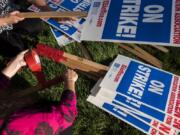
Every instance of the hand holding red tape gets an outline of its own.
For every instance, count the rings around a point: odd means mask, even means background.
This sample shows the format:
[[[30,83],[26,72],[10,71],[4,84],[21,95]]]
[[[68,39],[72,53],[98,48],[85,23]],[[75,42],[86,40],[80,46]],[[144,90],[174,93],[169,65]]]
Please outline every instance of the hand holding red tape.
[[[24,57],[25,60],[27,64],[30,69],[35,75],[37,78],[39,82],[39,83],[44,84],[46,80],[45,81],[45,77],[42,71],[42,67],[41,64],[40,59],[36,51],[34,50],[30,50],[32,51],[27,52]]]
[[[27,64],[31,71],[36,72],[41,72],[42,69],[39,56],[38,55],[35,50],[32,50],[28,52],[25,54],[25,60]]]

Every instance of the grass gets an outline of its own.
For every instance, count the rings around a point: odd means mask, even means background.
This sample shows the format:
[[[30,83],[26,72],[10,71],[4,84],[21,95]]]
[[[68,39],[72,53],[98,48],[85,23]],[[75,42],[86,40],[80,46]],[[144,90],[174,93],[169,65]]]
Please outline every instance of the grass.
[[[143,134],[134,128],[103,111],[91,104],[86,101],[91,89],[95,83],[95,82],[80,74],[77,83],[77,88],[76,88],[78,100],[78,110],[79,112],[73,128],[74,135],[139,135]],[[107,65],[109,65],[118,54],[122,54],[133,58],[138,59],[138,58],[127,52],[117,47],[119,46],[112,43],[94,42],[85,42],[87,48],[91,54],[94,61]],[[165,54],[160,52],[148,46],[143,46],[144,49],[147,50],[162,61],[163,61],[163,69],[167,70],[174,73],[179,74],[180,72],[180,58],[179,60],[180,52],[180,48],[173,48],[175,47],[169,48],[171,53]],[[65,51],[82,57],[82,53],[77,44],[73,43],[61,49],[57,44],[54,38],[51,34],[49,30],[46,30],[43,34],[38,36],[38,40],[43,43],[50,44],[54,47]],[[21,72],[17,74],[13,80],[16,88],[22,88],[34,85],[36,85],[37,81],[34,75],[26,68]],[[63,73],[67,67],[59,63],[55,63],[45,58],[41,58],[42,63],[44,68],[44,72],[47,79],[51,79],[58,75]],[[58,85],[58,86],[50,88],[42,92],[38,93],[41,100],[45,100],[59,102],[59,96],[63,90],[63,85]],[[2,57],[0,57],[1,69],[3,68],[3,64],[6,60]],[[23,78],[24,81],[19,81],[18,77]]]

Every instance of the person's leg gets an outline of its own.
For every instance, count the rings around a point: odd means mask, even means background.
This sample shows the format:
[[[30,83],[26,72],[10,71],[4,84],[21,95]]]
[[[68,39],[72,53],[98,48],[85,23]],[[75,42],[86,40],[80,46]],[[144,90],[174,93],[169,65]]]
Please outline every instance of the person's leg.
[[[4,31],[4,32],[0,34],[0,55],[4,56],[5,57],[13,57],[15,56],[20,52],[26,49],[28,48],[26,47],[25,46],[22,42],[20,36],[16,33],[15,33],[12,31],[6,32],[8,31]]]

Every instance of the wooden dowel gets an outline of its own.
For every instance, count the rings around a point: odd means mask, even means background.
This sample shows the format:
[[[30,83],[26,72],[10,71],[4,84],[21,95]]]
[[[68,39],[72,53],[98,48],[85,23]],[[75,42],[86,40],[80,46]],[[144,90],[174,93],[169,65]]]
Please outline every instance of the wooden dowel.
[[[146,61],[151,64],[159,68],[162,68],[162,65],[160,64],[155,63],[151,60],[146,57],[148,56],[143,56],[143,54],[136,50],[128,46],[124,45],[120,45],[118,46],[130,52],[139,57],[145,61]]]
[[[89,66],[99,70],[106,71],[110,70],[109,69],[109,67],[103,65],[89,60],[76,56],[68,53],[64,53],[64,55],[63,56],[68,59],[71,60],[75,61],[83,65]]]
[[[150,45],[153,47],[165,53],[168,53],[170,51],[168,49],[162,46],[154,45]]]
[[[133,47],[136,51],[140,52],[143,56],[146,56],[148,60],[150,60],[154,63],[158,65],[161,65],[162,68],[162,62],[158,59],[146,51],[136,45],[131,45],[131,47]]]
[[[22,12],[16,15],[20,16],[18,17],[29,18],[61,18],[76,17],[86,17],[87,15],[87,13],[85,12],[72,12],[74,11],[60,12],[50,11],[48,12]]]

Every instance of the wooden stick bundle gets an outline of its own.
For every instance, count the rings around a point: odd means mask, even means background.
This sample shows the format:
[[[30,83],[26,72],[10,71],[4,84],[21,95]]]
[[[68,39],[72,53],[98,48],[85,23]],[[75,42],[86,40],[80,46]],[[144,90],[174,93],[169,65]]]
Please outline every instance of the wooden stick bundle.
[[[86,17],[87,15],[87,13],[85,12],[80,12],[76,11],[78,12],[71,11],[61,12],[49,11],[47,12],[22,12],[16,15],[20,16],[18,17],[27,18],[62,18],[77,17]]]
[[[137,56],[145,61],[146,61],[151,64],[159,68],[162,68],[162,62],[155,57],[150,54],[141,48],[137,46],[133,45],[129,45],[132,47],[130,47],[127,45],[122,45],[122,44],[118,46],[128,51]]]

